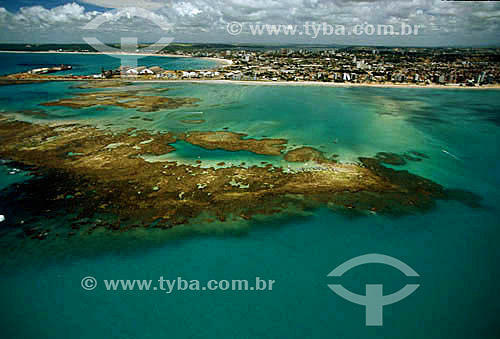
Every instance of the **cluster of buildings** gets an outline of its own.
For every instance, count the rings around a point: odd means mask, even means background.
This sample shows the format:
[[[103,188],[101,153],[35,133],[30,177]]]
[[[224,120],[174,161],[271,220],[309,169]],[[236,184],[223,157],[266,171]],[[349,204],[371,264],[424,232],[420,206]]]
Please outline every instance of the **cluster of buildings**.
[[[298,50],[282,49],[274,51],[232,51],[222,56],[230,58],[233,62],[232,66],[225,67],[222,75],[226,78],[237,80],[305,81],[315,81],[347,83],[409,83],[425,85],[430,84],[446,84],[467,85],[471,86],[500,83],[500,50],[491,50],[481,49],[477,50],[415,49],[404,49],[398,48],[388,49],[353,48],[355,49],[307,50]]]
[[[217,78],[235,80],[302,81],[314,81],[348,83],[410,83],[423,85],[430,84],[451,84],[471,86],[500,83],[500,49],[463,49],[441,48],[379,48],[356,47],[352,48],[331,48],[325,49],[283,48],[268,50],[256,48],[250,49],[237,48],[225,50],[203,49],[186,51],[178,50],[173,53],[198,57],[208,57],[230,59],[232,64],[221,69]]]
[[[175,80],[209,78],[220,78],[220,72],[216,70],[186,71],[170,70],[166,70],[159,66],[147,67],[146,66],[132,67],[123,66],[115,70],[102,70],[100,74],[95,74],[91,77],[95,79],[102,78],[112,78],[116,76],[122,76],[139,77],[147,79],[156,79]]]
[[[85,79],[92,78],[99,79],[123,76],[138,77],[142,79],[183,80],[195,79],[204,80],[282,81],[300,82],[305,81],[313,81],[343,83],[396,84],[478,86],[500,84],[500,48],[393,48],[385,47],[311,48],[279,48],[197,45],[191,46],[171,47],[161,53],[195,57],[206,57],[229,60],[229,65],[219,66],[211,70],[166,70],[160,67],[123,67],[113,70],[104,70],[100,73],[88,76],[65,76],[74,79]],[[14,75],[18,78],[28,78],[72,68],[63,65],[59,67],[37,69],[30,72]]]

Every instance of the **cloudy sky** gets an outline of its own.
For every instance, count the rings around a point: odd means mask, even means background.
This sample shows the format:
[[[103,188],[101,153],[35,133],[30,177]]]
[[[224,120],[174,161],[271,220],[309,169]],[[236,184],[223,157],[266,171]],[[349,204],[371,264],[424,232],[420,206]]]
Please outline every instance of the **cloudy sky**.
[[[438,0],[234,0],[65,0],[0,0],[0,42],[46,43],[51,42],[83,42],[82,38],[86,36],[96,37],[105,42],[118,42],[123,37],[137,37],[144,42],[153,42],[162,37],[172,37],[177,42],[275,43],[350,44],[420,46],[466,45],[500,45],[500,2],[447,2]],[[325,22],[333,26],[344,25],[348,31],[358,24],[393,24],[398,31],[402,23],[420,26],[418,36],[331,35],[319,33],[315,39],[308,35],[252,35],[249,28],[254,24],[299,25],[299,31],[306,22],[319,24]],[[233,22],[241,23],[243,30],[241,34],[232,35],[227,32],[227,25]],[[99,21],[99,26],[90,30],[82,28],[97,18],[106,19]],[[148,11],[146,16],[137,14],[142,12],[131,10],[130,6],[140,7]]]

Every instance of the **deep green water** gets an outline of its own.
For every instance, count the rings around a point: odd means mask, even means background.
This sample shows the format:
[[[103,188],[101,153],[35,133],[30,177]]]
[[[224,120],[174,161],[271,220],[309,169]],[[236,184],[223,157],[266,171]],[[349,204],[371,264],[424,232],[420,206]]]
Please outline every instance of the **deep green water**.
[[[345,88],[178,84],[136,84],[133,88],[167,87],[172,89],[166,95],[201,98],[198,106],[148,113],[112,108],[97,111],[92,109],[41,108],[38,103],[72,94],[71,82],[0,87],[1,110],[43,109],[47,116],[41,120],[76,120],[116,129],[135,127],[153,130],[220,130],[225,127],[232,131],[247,133],[251,137],[289,138],[289,144],[314,146],[345,161],[355,161],[360,156],[371,156],[380,151],[396,152],[419,151],[430,157],[421,162],[411,162],[402,168],[431,179],[445,186],[466,189],[483,197],[482,208],[473,209],[456,202],[442,201],[430,213],[395,218],[377,215],[354,217],[322,209],[303,216],[273,218],[246,224],[234,220],[213,227],[211,232],[197,224],[193,233],[170,241],[169,231],[155,231],[130,234],[99,232],[87,237],[74,237],[67,242],[48,238],[44,241],[24,240],[7,234],[1,237],[0,280],[0,337],[5,338],[158,338],[496,338],[499,307],[498,270],[500,160],[498,156],[500,108],[497,91],[470,90]],[[271,279],[276,281],[272,291],[175,291],[170,294],[159,291],[105,291],[102,279],[157,279],[161,276],[167,279],[197,279],[205,283],[211,279]],[[350,303],[334,294],[326,285],[339,282],[354,293],[364,294],[365,284],[382,283],[386,294],[397,291],[408,283],[420,283],[420,288],[401,302],[384,307],[384,327],[366,327],[364,307]],[[367,265],[355,268],[339,279],[326,277],[330,271],[348,259],[367,253],[381,253],[400,259],[420,274],[420,278],[409,278],[392,268],[381,265]],[[217,162],[229,153],[234,164],[242,159],[259,164],[262,158],[241,152],[208,151],[180,144],[178,157],[184,162]],[[25,178],[21,174],[11,175],[3,166],[0,172],[0,189]],[[99,286],[93,291],[84,291],[79,282],[86,276],[95,276]],[[189,125],[181,121],[187,119],[205,119],[203,124]],[[0,213],[7,217],[15,211],[1,210],[5,203],[0,201]],[[23,96],[23,102],[8,100],[14,95]],[[279,159],[267,157],[270,162],[280,163]],[[19,116],[27,120],[37,120],[32,116]],[[154,120],[129,119],[138,116]]]

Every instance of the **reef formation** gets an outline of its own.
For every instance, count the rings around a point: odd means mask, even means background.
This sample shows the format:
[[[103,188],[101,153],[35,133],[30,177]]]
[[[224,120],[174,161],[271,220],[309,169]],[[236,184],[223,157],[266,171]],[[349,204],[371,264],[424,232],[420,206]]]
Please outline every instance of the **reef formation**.
[[[49,232],[37,232],[27,227],[24,219],[55,210],[74,215],[74,221],[68,228],[69,235],[86,224],[93,225],[88,232],[98,227],[122,231],[136,227],[171,228],[201,218],[206,222],[234,219],[247,220],[263,215],[273,215],[292,210],[301,211],[322,206],[352,214],[368,214],[379,213],[397,215],[425,212],[433,208],[438,199],[454,199],[474,207],[479,206],[480,198],[469,192],[446,189],[437,183],[404,170],[397,170],[383,166],[389,155],[359,158],[359,163],[342,163],[327,157],[324,153],[311,147],[299,147],[289,150],[285,139],[252,139],[241,133],[226,131],[174,133],[154,133],[132,129],[119,132],[78,124],[38,124],[19,121],[0,115],[0,158],[10,160],[12,166],[28,170],[36,177],[24,183],[0,192],[1,197],[13,208],[23,206],[25,217],[8,217],[11,227],[23,227],[27,235],[34,238],[45,238]],[[179,140],[211,150],[244,151],[272,157],[281,156],[284,163],[311,162],[317,165],[294,172],[271,163],[261,166],[204,167],[201,159],[190,165],[180,164],[173,160],[154,162],[145,161],[143,155],[164,155],[175,151],[175,143]],[[114,216],[107,223],[99,223],[90,220],[104,215]]]
[[[135,109],[142,112],[154,112],[163,109],[173,109],[189,105],[194,106],[199,100],[195,98],[171,97],[152,95],[143,95],[142,90],[122,90],[112,91],[108,90],[97,92],[86,92],[78,93],[71,97],[40,104],[43,106],[60,106],[73,108],[77,109],[98,106],[115,106],[124,108]],[[148,92],[160,92],[168,91],[168,89],[158,89],[154,90],[150,89]],[[111,86],[109,83],[107,87]]]

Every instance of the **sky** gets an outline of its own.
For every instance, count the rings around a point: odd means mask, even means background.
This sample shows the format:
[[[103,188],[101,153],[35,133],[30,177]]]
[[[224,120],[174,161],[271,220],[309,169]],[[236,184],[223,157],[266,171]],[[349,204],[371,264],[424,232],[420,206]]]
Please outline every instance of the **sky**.
[[[459,2],[435,0],[227,0],[69,0],[0,0],[0,43],[84,43],[83,37],[95,37],[104,42],[119,42],[122,37],[135,37],[142,42],[154,42],[163,37],[173,38],[175,42],[201,42],[247,44],[341,44],[401,46],[500,46],[500,2],[490,1],[473,1]],[[357,24],[358,32],[364,32],[364,27],[392,24],[396,32],[400,32],[403,23],[412,27],[419,26],[417,35],[382,35],[365,33],[348,35]],[[256,25],[298,25],[296,34],[258,34],[251,34]],[[311,25],[307,33],[304,27],[306,23],[315,25],[317,32]],[[336,29],[334,34],[326,25]],[[88,23],[94,23],[89,30]],[[338,26],[343,25],[344,31]]]

